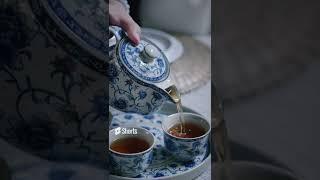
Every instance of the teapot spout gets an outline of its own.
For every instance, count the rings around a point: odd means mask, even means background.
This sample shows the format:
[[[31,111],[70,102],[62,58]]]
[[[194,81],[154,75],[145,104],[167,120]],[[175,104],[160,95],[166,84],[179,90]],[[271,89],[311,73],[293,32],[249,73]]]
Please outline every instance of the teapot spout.
[[[172,78],[169,78],[165,81],[157,84],[157,87],[164,91],[166,95],[168,100],[176,104],[181,102],[181,95]]]
[[[165,90],[169,96],[169,100],[170,100],[174,103],[179,103],[181,100],[181,95],[179,91],[175,85],[172,85],[167,88]]]

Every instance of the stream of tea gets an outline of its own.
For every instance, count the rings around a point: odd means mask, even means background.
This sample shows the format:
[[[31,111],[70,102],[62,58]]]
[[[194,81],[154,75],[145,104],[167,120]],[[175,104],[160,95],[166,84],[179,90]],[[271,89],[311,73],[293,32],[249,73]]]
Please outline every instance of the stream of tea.
[[[172,86],[167,90],[169,94],[174,101],[176,105],[177,109],[177,113],[179,114],[180,127],[180,131],[179,133],[183,135],[184,134],[186,134],[185,123],[185,121],[183,115],[183,110],[181,101],[181,97],[180,93],[176,87],[177,86]]]
[[[223,109],[220,100],[216,94],[213,94],[213,116],[212,120],[213,128],[213,132],[212,141],[214,145],[216,157],[217,158],[216,173],[214,173],[215,179],[224,180],[233,180],[231,166],[232,168],[231,160],[231,156],[229,146],[227,131],[223,113]],[[181,96],[176,86],[171,86],[167,91],[175,103],[177,107],[177,112],[180,114],[179,119],[181,124],[180,127],[180,133],[186,133],[185,125],[185,121],[183,116],[183,112],[181,100]]]
[[[185,121],[183,115],[183,110],[181,100],[180,98],[180,101],[176,103],[177,109],[178,114],[179,112],[179,120],[181,124],[180,125],[180,133],[182,134],[186,134]]]

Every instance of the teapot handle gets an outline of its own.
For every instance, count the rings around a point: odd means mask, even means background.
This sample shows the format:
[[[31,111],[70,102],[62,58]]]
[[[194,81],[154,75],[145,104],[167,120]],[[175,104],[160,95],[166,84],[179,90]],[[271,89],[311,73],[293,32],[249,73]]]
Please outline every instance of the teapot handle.
[[[113,43],[112,41],[110,45],[110,39],[111,41],[113,38],[113,42],[115,39],[115,43],[117,43],[123,38],[125,34],[123,30],[120,27],[116,26],[110,26],[109,29],[109,46],[111,45],[112,46],[114,42]]]
[[[124,36],[125,35],[123,30],[119,27],[115,26],[109,26],[109,45],[108,43],[109,47],[109,57],[112,59],[114,56],[114,50],[117,45],[119,42]]]

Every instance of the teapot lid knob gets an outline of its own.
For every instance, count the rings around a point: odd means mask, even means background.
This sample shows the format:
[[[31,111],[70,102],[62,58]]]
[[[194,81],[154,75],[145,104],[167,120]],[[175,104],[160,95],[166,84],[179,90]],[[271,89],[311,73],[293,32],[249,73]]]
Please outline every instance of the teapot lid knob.
[[[154,44],[143,36],[138,46],[132,44],[132,43],[128,38],[124,38],[120,40],[116,48],[116,52],[115,57],[118,61],[123,70],[128,73],[132,77],[141,80],[147,83],[159,83],[165,80],[169,77],[170,69],[170,65],[164,53]]]
[[[146,44],[148,45],[144,46],[144,48],[143,52],[144,58],[141,60],[145,63],[149,63],[153,61],[154,59],[158,58],[160,54],[157,48],[154,46],[150,44]]]

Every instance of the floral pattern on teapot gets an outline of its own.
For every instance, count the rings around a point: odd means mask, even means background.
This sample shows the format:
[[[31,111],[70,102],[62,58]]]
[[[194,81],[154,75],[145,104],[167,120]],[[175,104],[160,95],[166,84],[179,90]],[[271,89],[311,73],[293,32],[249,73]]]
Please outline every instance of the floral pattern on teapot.
[[[117,44],[112,46],[109,50],[109,57],[110,59],[108,63],[107,76],[109,79],[109,105],[123,112],[132,112],[142,114],[148,114],[158,110],[166,100],[170,100],[171,98],[164,88],[171,85],[171,81],[168,77],[170,72],[169,63],[160,49],[147,39],[142,38],[140,44],[136,46],[133,46],[130,41],[125,35],[121,29],[112,27],[108,30],[117,38]],[[162,84],[162,87],[157,85]]]
[[[169,67],[168,62],[163,59],[163,57],[156,58],[153,62],[148,64],[144,63],[142,59],[140,54],[142,54],[144,50],[144,46],[145,48],[149,43],[143,40],[141,42],[138,46],[134,46],[127,40],[121,42],[119,52],[119,57],[121,58],[123,65],[139,78],[140,78],[149,82],[158,82],[162,81],[168,77],[169,73]]]
[[[147,114],[151,112],[157,111],[161,106],[167,99],[161,92],[155,90],[149,87],[147,83],[142,85],[137,82],[131,77],[122,69],[116,64],[109,64],[108,72],[109,82],[109,105],[118,109],[119,110],[127,112],[134,112],[142,114]]]

